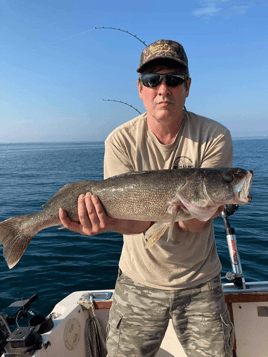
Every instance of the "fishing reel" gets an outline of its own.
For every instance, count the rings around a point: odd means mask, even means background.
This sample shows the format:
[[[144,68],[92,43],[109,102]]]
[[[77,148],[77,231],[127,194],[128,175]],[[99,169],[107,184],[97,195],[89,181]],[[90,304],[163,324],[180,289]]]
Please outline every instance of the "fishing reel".
[[[30,310],[30,306],[38,297],[37,293],[29,298],[22,299],[13,303],[7,308],[5,312],[0,313],[0,356],[5,357],[9,357],[32,356],[34,352],[42,347],[42,334],[51,330],[53,326],[52,316],[45,318],[38,314],[37,314]]]
[[[227,217],[233,214],[238,210],[239,206],[240,205],[234,204],[225,204],[224,207],[224,211],[223,211],[224,213]]]

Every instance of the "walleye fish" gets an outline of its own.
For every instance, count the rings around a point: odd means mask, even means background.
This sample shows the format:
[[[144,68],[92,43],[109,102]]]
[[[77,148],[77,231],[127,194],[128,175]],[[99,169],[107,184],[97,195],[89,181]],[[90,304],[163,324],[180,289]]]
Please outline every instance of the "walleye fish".
[[[252,198],[249,194],[253,178],[253,172],[238,168],[186,168],[184,169],[161,170],[129,173],[116,176],[100,181],[82,181],[65,185],[44,205],[45,209],[37,213],[18,216],[6,220],[0,223],[0,242],[3,246],[4,257],[10,269],[18,263],[31,240],[38,232],[48,227],[60,225],[59,214],[59,208],[65,209],[70,219],[78,222],[77,203],[79,195],[90,192],[99,197],[107,214],[112,218],[155,222],[145,234],[145,240],[149,246],[155,243],[169,227],[169,237],[171,236],[175,222],[196,218],[202,221],[208,221],[222,204],[248,204]]]

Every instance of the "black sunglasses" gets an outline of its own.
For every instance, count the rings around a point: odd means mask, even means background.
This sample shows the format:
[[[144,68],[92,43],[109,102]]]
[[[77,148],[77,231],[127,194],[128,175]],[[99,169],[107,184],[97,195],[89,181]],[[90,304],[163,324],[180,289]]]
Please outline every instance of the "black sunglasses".
[[[140,74],[139,78],[143,85],[147,87],[157,87],[161,82],[164,77],[165,81],[165,82],[167,86],[174,87],[182,85],[184,81],[186,81],[188,77],[186,74],[178,73],[171,73],[163,74],[153,73],[149,73],[147,74]]]

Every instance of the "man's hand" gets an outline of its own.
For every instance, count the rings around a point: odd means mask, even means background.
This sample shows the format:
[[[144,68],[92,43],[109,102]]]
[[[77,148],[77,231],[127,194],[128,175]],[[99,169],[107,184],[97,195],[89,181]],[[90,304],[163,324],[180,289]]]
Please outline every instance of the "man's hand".
[[[224,206],[220,206],[213,216],[207,221],[200,221],[197,219],[192,219],[185,221],[179,221],[178,224],[178,228],[184,230],[184,231],[188,231],[194,233],[202,232],[206,230],[208,227],[211,221],[212,220],[218,216],[220,215],[224,208]]]
[[[66,212],[60,208],[59,215],[60,220],[64,227],[72,231],[74,231],[83,235],[93,236],[107,231],[112,230],[114,224],[116,220],[106,215],[104,211],[103,207],[98,197],[91,194],[90,192],[85,195],[80,195],[78,199],[78,215],[80,223],[74,222],[69,219]]]
[[[106,214],[102,205],[98,197],[91,194],[90,192],[85,195],[80,195],[78,199],[78,213],[79,223],[72,221],[68,218],[67,213],[62,209],[59,210],[59,217],[61,222],[64,227],[72,231],[85,235],[91,236],[99,234],[105,232],[109,231],[113,231],[124,234],[131,234],[142,233],[146,231],[150,226],[151,222],[138,221],[130,220],[122,220],[116,219],[111,217]]]

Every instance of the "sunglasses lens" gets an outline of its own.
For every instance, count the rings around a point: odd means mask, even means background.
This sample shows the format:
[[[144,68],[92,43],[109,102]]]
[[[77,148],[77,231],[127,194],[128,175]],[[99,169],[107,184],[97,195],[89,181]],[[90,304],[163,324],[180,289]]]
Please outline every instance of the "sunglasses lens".
[[[169,86],[173,87],[180,86],[185,80],[185,79],[182,75],[174,74],[158,75],[160,74],[144,74],[141,76],[141,80],[144,86],[145,85],[147,87],[157,87],[161,82],[163,77],[164,79],[165,77],[165,81],[168,87]]]
[[[167,86],[175,87],[178,86],[182,85],[184,81],[184,78],[173,74],[167,74],[166,77],[165,81],[166,81]]]
[[[148,87],[155,87],[159,85],[161,81],[160,76],[157,74],[143,74],[141,78],[143,85],[147,86]]]

